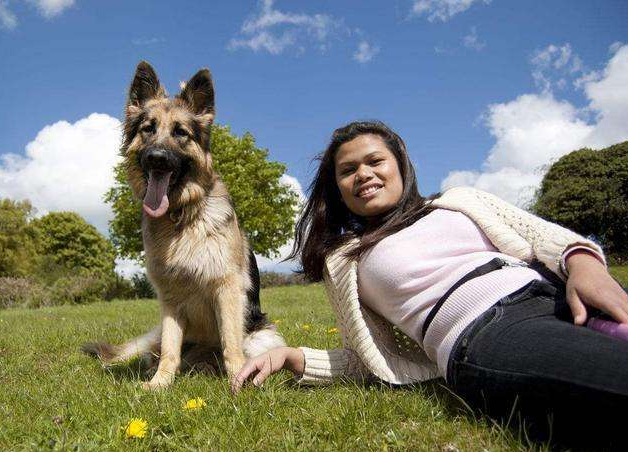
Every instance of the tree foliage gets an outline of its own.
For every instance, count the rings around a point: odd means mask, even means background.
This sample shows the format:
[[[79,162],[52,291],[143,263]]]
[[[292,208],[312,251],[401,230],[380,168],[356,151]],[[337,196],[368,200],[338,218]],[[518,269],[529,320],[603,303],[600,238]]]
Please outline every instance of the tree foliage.
[[[39,233],[39,249],[41,254],[47,256],[53,260],[55,264],[61,266],[67,270],[75,270],[106,278],[113,277],[115,264],[115,252],[112,245],[95,227],[88,223],[79,215],[73,212],[52,212],[42,217],[32,221],[32,225]]]
[[[267,160],[268,150],[257,148],[253,136],[248,133],[241,137],[234,136],[227,126],[212,125],[211,148],[214,165],[227,187],[234,202],[238,220],[248,234],[252,247],[256,253],[266,256],[276,255],[280,246],[286,243],[292,234],[294,223],[294,216],[299,196],[286,185],[280,183],[280,177],[285,173],[285,165]],[[123,165],[119,164],[115,169],[115,184],[106,194],[105,201],[111,204],[114,212],[114,218],[110,224],[110,236],[119,256],[137,259],[141,258],[143,248],[141,234],[141,203],[135,200],[127,183]]]
[[[598,151],[587,149],[581,149],[564,156],[551,166],[544,178],[532,209],[542,217],[555,222],[586,236],[591,236],[601,243],[609,255],[619,261],[628,259],[628,176],[628,141]]]
[[[38,262],[37,244],[38,238],[37,230],[30,225],[29,220],[35,212],[29,201],[15,201],[8,199],[0,199],[0,277],[9,276],[22,277],[32,273]]]

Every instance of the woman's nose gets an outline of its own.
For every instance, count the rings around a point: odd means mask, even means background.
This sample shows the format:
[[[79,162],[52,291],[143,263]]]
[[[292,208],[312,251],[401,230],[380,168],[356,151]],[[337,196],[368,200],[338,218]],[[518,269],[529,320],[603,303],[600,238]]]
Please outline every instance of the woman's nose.
[[[366,165],[360,165],[357,170],[356,173],[356,178],[360,181],[368,180],[373,177],[373,174],[370,168]]]

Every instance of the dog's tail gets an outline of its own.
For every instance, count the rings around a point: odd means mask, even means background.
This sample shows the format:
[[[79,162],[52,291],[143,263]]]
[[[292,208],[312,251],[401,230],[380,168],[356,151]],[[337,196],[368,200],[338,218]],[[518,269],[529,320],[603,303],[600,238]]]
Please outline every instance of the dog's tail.
[[[143,335],[133,339],[121,345],[114,345],[107,343],[86,343],[80,348],[84,353],[99,358],[106,364],[112,364],[122,362],[147,352],[154,352],[158,351],[161,339],[161,328],[158,327]]]
[[[257,356],[271,349],[287,345],[277,329],[275,325],[269,324],[262,328],[251,332],[245,337],[243,347],[245,356],[249,358]]]

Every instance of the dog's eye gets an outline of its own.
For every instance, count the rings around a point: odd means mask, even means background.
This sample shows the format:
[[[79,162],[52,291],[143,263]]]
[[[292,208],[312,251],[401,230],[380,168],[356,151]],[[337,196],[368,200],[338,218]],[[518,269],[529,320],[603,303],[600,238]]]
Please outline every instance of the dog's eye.
[[[146,133],[151,134],[155,132],[155,128],[154,124],[150,124],[141,128],[142,133]]]
[[[176,127],[173,132],[174,135],[178,137],[184,137],[188,136],[188,132],[183,129],[179,127]]]

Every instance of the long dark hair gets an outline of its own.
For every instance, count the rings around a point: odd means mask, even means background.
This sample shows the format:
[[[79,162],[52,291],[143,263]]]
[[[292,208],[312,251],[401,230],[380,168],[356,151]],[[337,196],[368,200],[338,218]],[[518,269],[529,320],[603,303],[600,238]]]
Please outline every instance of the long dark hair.
[[[334,131],[328,147],[317,159],[320,163],[315,177],[308,189],[309,197],[296,226],[295,240],[291,254],[287,259],[293,259],[300,256],[303,273],[311,280],[318,281],[322,280],[325,256],[355,237],[361,238],[359,245],[349,251],[346,255],[351,258],[358,258],[384,238],[414,223],[429,211],[429,202],[419,194],[414,169],[409,159],[405,144],[397,134],[380,121],[365,121],[351,123]],[[372,134],[381,137],[387,147],[396,158],[403,183],[402,195],[397,205],[389,211],[367,224],[366,220],[352,213],[341,200],[341,195],[335,179],[335,155],[341,145],[365,134]]]

